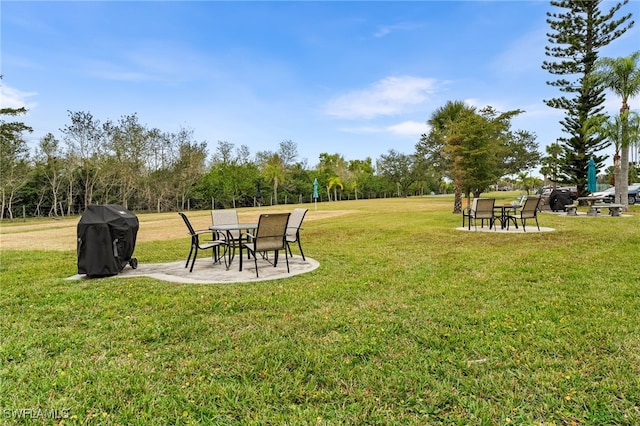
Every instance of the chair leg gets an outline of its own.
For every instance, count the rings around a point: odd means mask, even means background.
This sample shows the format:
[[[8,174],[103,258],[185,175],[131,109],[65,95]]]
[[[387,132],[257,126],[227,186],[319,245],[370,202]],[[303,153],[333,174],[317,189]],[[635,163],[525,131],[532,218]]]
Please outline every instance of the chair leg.
[[[300,240],[298,237],[298,244],[301,255],[303,259],[303,261],[306,261],[306,259],[301,246]]]
[[[285,256],[287,268],[287,272],[290,273],[288,258],[286,250],[285,251]]]
[[[185,268],[187,268],[192,255],[194,249],[194,245],[192,243],[190,250],[185,266]]]
[[[256,275],[257,279],[259,277],[258,273],[257,256],[255,252],[253,254],[255,268],[256,270]]]
[[[468,230],[471,230],[472,220],[472,216],[469,214],[466,215],[467,220],[467,224]],[[464,226],[464,217],[463,219],[463,228]],[[464,216],[464,213],[463,214]],[[475,225],[475,222],[474,223]]]
[[[214,264],[219,262],[219,246],[216,246],[212,247],[212,256]]]
[[[226,253],[225,249],[224,251],[224,246],[221,250],[221,245],[220,243],[217,247],[216,245],[216,250],[217,262],[220,263]]]
[[[190,271],[188,272],[192,272],[197,256],[198,253],[198,249],[196,245],[193,259],[191,264]]]

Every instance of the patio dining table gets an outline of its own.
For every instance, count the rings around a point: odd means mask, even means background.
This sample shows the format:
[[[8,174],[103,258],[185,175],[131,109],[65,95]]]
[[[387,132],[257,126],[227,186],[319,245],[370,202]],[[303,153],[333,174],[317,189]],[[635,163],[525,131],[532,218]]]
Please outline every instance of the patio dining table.
[[[517,230],[518,227],[517,220],[516,216],[509,214],[513,211],[514,215],[518,208],[523,207],[519,204],[514,204],[508,203],[501,205],[495,205],[494,208],[495,211],[500,211],[500,215],[495,217],[497,217],[501,224],[501,229],[507,227],[509,221],[512,220]]]
[[[257,229],[258,225],[257,223],[239,223],[235,224],[213,225],[209,227],[210,230],[217,233],[224,233],[225,247],[225,252],[222,257],[224,258],[226,268],[228,271],[235,256],[235,249],[241,244],[243,237],[243,232],[251,231]],[[235,238],[232,231],[240,231]]]
[[[602,201],[604,197],[600,196],[585,196],[583,197],[579,197],[578,196],[577,201],[582,201],[586,202],[590,205],[588,206],[592,206],[598,201]]]
[[[603,196],[585,196],[583,197],[578,197],[577,200],[579,202],[584,202],[588,203],[589,207],[589,210],[587,214],[589,216],[598,216],[599,214],[599,210],[595,207],[595,203],[603,200]]]

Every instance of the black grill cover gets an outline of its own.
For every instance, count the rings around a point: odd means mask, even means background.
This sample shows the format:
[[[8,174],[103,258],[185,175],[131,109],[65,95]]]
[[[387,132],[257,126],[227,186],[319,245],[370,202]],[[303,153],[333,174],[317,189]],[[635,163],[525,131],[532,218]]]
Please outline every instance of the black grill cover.
[[[116,275],[130,262],[133,267],[137,266],[137,261],[132,262],[132,255],[134,250],[139,224],[138,218],[131,212],[119,205],[112,204],[110,205],[89,205],[83,214],[77,226],[77,237],[78,273],[94,277]]]
[[[553,190],[550,195],[549,199],[549,203],[551,207],[552,211],[564,211],[566,205],[574,204],[569,191],[557,190]]]

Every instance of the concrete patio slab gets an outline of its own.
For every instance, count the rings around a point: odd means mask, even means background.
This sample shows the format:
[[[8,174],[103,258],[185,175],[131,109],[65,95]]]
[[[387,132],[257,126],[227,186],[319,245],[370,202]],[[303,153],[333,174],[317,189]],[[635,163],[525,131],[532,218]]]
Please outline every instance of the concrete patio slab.
[[[282,253],[276,268],[262,259],[258,259],[259,276],[257,279],[253,259],[243,261],[243,271],[240,272],[238,258],[235,258],[229,270],[226,270],[224,263],[214,263],[210,257],[198,258],[192,272],[185,268],[186,259],[174,262],[157,264],[139,262],[138,267],[134,269],[127,265],[118,275],[112,277],[98,278],[89,278],[85,275],[75,275],[66,279],[71,280],[121,278],[145,276],[168,282],[191,284],[219,284],[242,283],[281,279],[313,271],[319,267],[319,263],[315,260],[308,257],[304,261],[301,256],[289,257],[290,273],[287,273],[286,263]]]

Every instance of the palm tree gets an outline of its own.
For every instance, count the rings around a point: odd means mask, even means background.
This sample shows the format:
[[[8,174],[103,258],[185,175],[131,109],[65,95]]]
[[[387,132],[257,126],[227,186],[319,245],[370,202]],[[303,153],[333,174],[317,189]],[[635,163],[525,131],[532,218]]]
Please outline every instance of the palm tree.
[[[444,106],[434,111],[427,123],[431,126],[430,137],[423,138],[426,145],[430,145],[426,149],[434,161],[440,164],[443,169],[450,173],[454,183],[454,213],[458,213],[462,211],[462,186],[460,181],[455,176],[454,163],[453,159],[448,156],[447,152],[444,148],[446,145],[447,133],[451,126],[465,114],[475,111],[475,108],[467,105],[461,101],[448,101]]]
[[[614,147],[613,163],[614,175],[614,185],[620,186],[621,155],[620,155],[622,143],[622,120],[619,114],[608,119],[599,120],[593,131],[595,131],[599,133],[612,143]],[[616,202],[620,202],[619,197],[615,197]]]
[[[528,176],[527,172],[519,172],[517,175],[517,181],[522,187],[526,192],[526,195],[529,195],[529,193],[531,185],[531,181],[532,179]]]
[[[612,91],[621,98],[622,102],[620,110],[620,125],[621,135],[619,167],[615,170],[616,188],[615,200],[625,206],[625,210],[628,209],[628,195],[629,147],[631,143],[628,130],[629,126],[629,110],[628,99],[640,93],[640,66],[638,62],[640,58],[640,50],[627,57],[615,58],[602,58],[596,64],[596,70],[594,74],[596,81]]]
[[[335,176],[335,177],[330,178],[328,184],[328,192],[330,193],[331,189],[333,189],[334,193],[334,201],[337,201],[337,190],[338,186],[342,191],[344,187],[340,178],[340,177]]]
[[[283,182],[285,177],[285,168],[283,163],[279,155],[276,153],[270,156],[267,161],[264,165],[263,169],[263,173],[267,181],[271,182],[273,186],[273,190],[274,204],[278,205],[278,188],[279,184]]]

